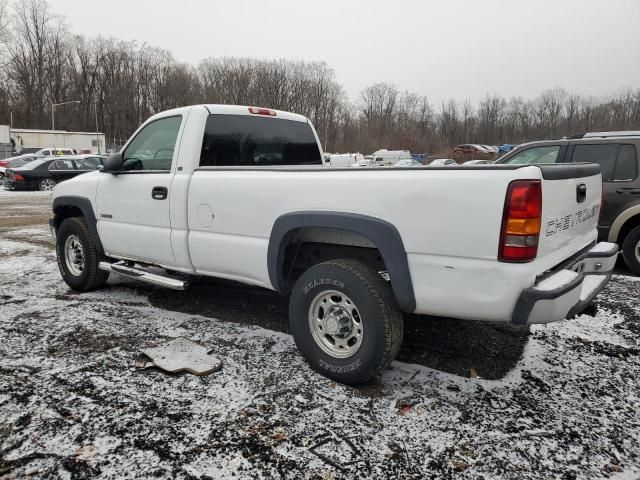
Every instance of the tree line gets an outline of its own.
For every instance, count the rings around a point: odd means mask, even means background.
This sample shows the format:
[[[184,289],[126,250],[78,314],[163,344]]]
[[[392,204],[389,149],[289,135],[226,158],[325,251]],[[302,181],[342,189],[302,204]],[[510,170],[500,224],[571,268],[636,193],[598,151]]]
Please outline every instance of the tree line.
[[[72,34],[63,17],[55,15],[47,0],[23,0],[11,5],[5,0],[0,0],[0,125],[12,122],[15,127],[51,129],[51,104],[72,100],[81,102],[56,109],[56,129],[94,131],[97,116],[99,129],[105,133],[108,143],[117,147],[149,116],[166,109],[197,103],[217,103],[255,105],[296,112],[311,118],[326,151],[371,153],[378,148],[403,149],[424,153],[445,152],[450,146],[462,143],[501,144],[562,137],[585,131],[640,129],[640,88],[628,88],[605,98],[575,95],[560,88],[546,90],[533,100],[516,97],[507,99],[497,95],[488,95],[474,106],[468,99],[461,102],[451,99],[435,106],[424,96],[384,83],[376,83],[364,89],[357,99],[349,99],[329,66],[323,62],[234,58],[206,58],[195,66],[176,60],[170,52],[152,46],[103,37],[89,38]]]

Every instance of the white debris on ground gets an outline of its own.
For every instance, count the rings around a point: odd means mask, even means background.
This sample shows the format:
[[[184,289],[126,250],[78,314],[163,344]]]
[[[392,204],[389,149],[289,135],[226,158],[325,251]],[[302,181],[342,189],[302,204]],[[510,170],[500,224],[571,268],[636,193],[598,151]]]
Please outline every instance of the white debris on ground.
[[[394,362],[377,382],[357,389],[339,385],[311,371],[299,355],[290,335],[208,317],[152,307],[147,296],[156,289],[112,278],[107,289],[85,294],[72,293],[60,279],[53,250],[37,240],[47,229],[33,227],[24,235],[0,231],[0,478],[298,478],[470,478],[549,479],[596,478],[636,479],[640,474],[640,330],[639,281],[617,275],[603,295],[598,316],[533,327],[521,357],[512,370],[499,380],[470,379],[411,364]],[[224,364],[220,371],[205,377],[134,368],[139,349],[181,336],[211,348]]]

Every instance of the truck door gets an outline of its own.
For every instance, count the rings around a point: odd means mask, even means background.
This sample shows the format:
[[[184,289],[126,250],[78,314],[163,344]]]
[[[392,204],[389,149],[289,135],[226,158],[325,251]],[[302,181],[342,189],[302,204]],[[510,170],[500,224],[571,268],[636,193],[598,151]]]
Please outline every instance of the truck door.
[[[640,189],[637,181],[638,175],[638,165],[636,148],[632,143],[626,144],[619,141],[595,144],[577,144],[573,147],[572,162],[587,162],[600,164],[603,184],[603,203],[600,215],[600,227],[609,227],[618,215],[631,206],[640,202]]]
[[[179,115],[157,119],[147,124],[131,139],[123,151],[123,172],[115,174],[106,173],[101,175],[96,196],[98,230],[105,252],[110,255],[164,265],[175,265],[175,260],[171,246],[171,230],[169,197],[173,172],[172,165],[177,157],[177,142],[183,116]]]

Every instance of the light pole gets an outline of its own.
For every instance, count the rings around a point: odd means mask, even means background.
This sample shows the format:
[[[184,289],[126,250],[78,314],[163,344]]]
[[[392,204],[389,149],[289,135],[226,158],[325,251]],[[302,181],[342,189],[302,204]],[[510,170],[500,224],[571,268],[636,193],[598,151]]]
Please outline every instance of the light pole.
[[[80,104],[81,102],[77,100],[73,100],[75,101],[70,101],[59,103],[52,103],[51,105],[51,109],[52,131],[55,130],[55,107],[68,104]]]

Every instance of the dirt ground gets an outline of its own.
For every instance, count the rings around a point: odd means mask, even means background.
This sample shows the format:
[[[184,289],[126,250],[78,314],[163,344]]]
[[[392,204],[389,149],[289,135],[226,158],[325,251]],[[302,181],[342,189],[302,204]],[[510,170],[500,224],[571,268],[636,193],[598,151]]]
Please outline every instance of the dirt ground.
[[[0,478],[430,478],[507,479],[640,478],[640,281],[621,268],[599,300],[599,315],[518,330],[502,326],[429,317],[407,316],[404,344],[398,360],[376,380],[358,389],[339,385],[312,372],[298,354],[287,330],[287,301],[276,293],[222,281],[198,281],[185,292],[166,291],[112,276],[106,289],[86,294],[72,293],[60,279],[46,225],[52,196],[46,193],[0,191]],[[140,349],[181,335],[208,346],[225,363],[219,372],[203,377],[135,368]]]

